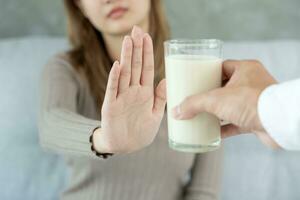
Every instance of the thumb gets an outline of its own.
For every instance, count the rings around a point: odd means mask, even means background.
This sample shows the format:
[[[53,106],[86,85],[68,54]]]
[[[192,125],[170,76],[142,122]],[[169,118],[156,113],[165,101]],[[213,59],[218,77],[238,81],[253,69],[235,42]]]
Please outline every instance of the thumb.
[[[164,78],[158,85],[155,90],[155,96],[154,100],[153,113],[157,115],[161,115],[161,117],[164,113],[166,102],[166,81]]]
[[[177,119],[181,120],[194,118],[197,115],[202,112],[207,112],[213,114],[217,116],[216,109],[217,108],[219,103],[220,103],[220,96],[219,89],[216,89],[207,93],[199,94],[187,97],[182,103],[174,108],[173,107],[172,113],[174,118]]]

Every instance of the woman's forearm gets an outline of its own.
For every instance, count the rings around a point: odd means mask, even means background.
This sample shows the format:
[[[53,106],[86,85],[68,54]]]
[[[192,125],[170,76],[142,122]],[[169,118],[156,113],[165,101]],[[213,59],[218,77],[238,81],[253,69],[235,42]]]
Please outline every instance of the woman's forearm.
[[[96,120],[89,119],[70,111],[60,108],[56,108],[58,109],[44,110],[39,114],[39,137],[40,143],[43,148],[60,154],[76,156],[84,156],[97,158],[91,150],[91,145],[89,141],[89,138],[95,128],[99,126],[101,122]]]
[[[75,156],[84,156],[97,158],[91,150],[91,145],[89,141],[89,138],[95,128],[101,126],[101,122],[98,120],[91,119],[84,116],[77,112],[78,106],[77,100],[79,89],[79,82],[71,66],[61,58],[57,57],[50,60],[45,67],[42,74],[40,87],[39,110],[38,123],[40,144],[45,149],[61,154],[65,154]]]

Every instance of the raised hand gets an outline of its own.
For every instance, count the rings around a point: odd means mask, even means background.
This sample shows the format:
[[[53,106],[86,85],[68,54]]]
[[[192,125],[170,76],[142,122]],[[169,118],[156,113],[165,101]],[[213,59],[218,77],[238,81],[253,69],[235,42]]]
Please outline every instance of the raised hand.
[[[98,133],[99,137],[95,137],[95,146],[100,150],[115,153],[127,153],[138,150],[152,143],[158,131],[164,113],[166,101],[165,80],[160,82],[156,89],[154,89],[154,62],[153,45],[152,40],[148,33],[144,33],[139,27],[134,27],[130,36],[126,36],[123,40],[120,63],[117,60],[113,65],[110,73],[106,92],[102,110],[102,119],[100,132]]]

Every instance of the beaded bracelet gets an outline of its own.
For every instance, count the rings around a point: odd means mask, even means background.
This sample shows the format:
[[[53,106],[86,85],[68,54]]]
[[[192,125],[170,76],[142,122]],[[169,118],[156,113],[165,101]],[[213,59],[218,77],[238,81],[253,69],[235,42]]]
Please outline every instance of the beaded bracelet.
[[[106,159],[114,154],[110,153],[101,153],[96,151],[94,147],[93,136],[94,133],[96,129],[100,128],[98,127],[96,128],[95,128],[89,138],[89,141],[91,145],[91,151],[94,152],[97,157],[101,158]]]

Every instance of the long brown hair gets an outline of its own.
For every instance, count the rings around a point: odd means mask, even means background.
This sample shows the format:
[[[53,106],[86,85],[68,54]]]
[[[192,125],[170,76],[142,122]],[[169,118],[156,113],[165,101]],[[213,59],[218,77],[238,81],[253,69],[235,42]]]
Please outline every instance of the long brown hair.
[[[90,90],[96,102],[97,108],[100,113],[101,110],[107,83],[109,72],[111,68],[112,62],[109,57],[101,32],[98,31],[83,14],[74,0],[64,0],[65,8],[67,14],[68,30],[68,35],[72,48],[68,53],[71,64],[76,70],[83,73],[89,85]],[[169,28],[162,7],[161,0],[151,0],[151,7],[149,19],[150,19],[150,28],[149,32],[153,39],[155,63],[155,83],[157,84],[159,80],[164,77],[164,73],[163,42],[169,38]]]

